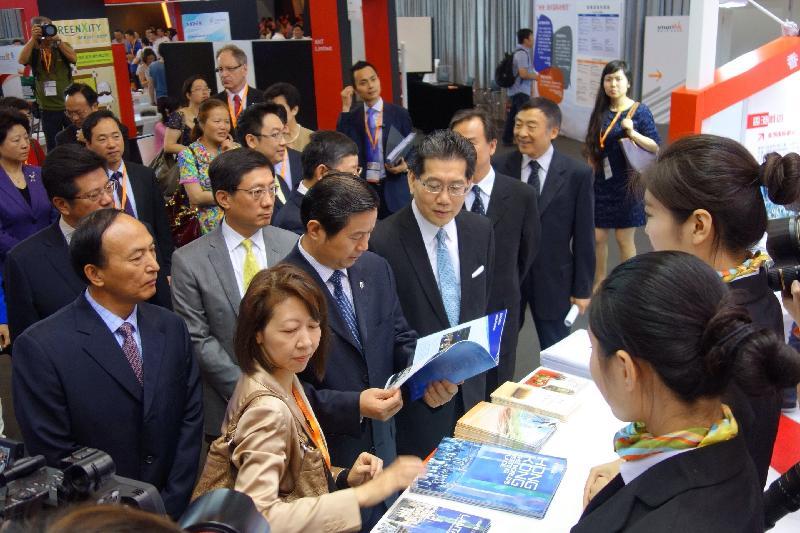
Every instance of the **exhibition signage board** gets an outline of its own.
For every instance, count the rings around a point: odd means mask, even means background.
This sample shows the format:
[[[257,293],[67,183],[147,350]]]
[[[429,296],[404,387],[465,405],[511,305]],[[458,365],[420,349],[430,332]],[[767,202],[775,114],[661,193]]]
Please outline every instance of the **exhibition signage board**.
[[[232,39],[231,35],[229,15],[227,12],[217,12],[213,13],[182,14],[182,23],[184,34],[184,40],[189,41],[229,41]]]
[[[6,45],[0,47],[0,85],[3,95],[8,96],[23,97],[23,89],[21,81],[21,77],[24,73],[24,68],[18,61],[20,51],[23,47],[20,45]]]
[[[535,6],[536,32],[533,52],[534,69],[541,75],[536,85],[538,94],[554,101],[560,105],[563,116],[561,132],[567,136],[581,141],[585,136],[588,122],[600,83],[602,68],[610,61],[621,57],[623,20],[621,0],[595,1],[591,0],[537,2]]]
[[[654,17],[645,18],[644,52],[643,57],[642,100],[650,109],[657,124],[668,124],[670,120],[671,91],[685,84],[688,52],[689,16]]]

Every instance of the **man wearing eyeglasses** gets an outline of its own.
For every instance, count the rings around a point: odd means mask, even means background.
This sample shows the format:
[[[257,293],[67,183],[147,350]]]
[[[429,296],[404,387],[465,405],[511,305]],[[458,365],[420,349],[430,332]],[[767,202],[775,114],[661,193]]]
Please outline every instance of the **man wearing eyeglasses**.
[[[85,144],[80,130],[86,118],[93,112],[98,110],[98,96],[95,90],[87,84],[79,83],[73,83],[64,90],[65,106],[65,114],[71,124],[55,136],[55,145],[60,146],[66,144]],[[122,123],[122,133],[124,140],[124,148],[123,159],[130,160],[128,141],[128,128]]]
[[[235,129],[238,118],[244,109],[256,103],[264,102],[263,92],[247,84],[248,58],[244,51],[231,43],[219,49],[216,54],[217,66],[216,71],[225,90],[213,96],[227,104],[231,117],[231,124]]]
[[[110,181],[105,171],[105,159],[79,145],[69,144],[55,148],[49,153],[42,168],[42,181],[51,202],[60,214],[59,220],[20,243],[10,251],[6,258],[4,278],[10,332],[12,339],[16,338],[29,326],[51,315],[73,301],[87,287],[71,266],[68,246],[75,228],[84,217],[97,210],[114,206],[115,182]],[[164,295],[165,280],[158,280],[156,294],[149,303],[169,301],[168,288]]]
[[[267,157],[273,166],[280,188],[277,195],[274,210],[274,215],[278,213],[286,203],[292,190],[296,189],[302,177],[302,169],[301,156],[299,152],[288,147],[288,137],[287,114],[284,107],[275,103],[259,103],[245,110],[240,117],[236,130],[237,139],[242,146],[246,146],[255,150]]]
[[[476,152],[468,140],[451,130],[439,130],[426,137],[419,146],[409,170],[408,184],[413,198],[411,204],[377,224],[369,244],[371,249],[386,259],[392,268],[397,284],[397,291],[403,311],[413,329],[422,337],[486,315],[494,272],[495,242],[491,221],[486,217],[462,209],[466,193],[470,190],[476,165]],[[420,400],[406,404],[396,417],[398,454],[411,454],[424,458],[435,448],[443,437],[452,435],[457,419],[485,397],[486,376],[484,372],[461,384],[454,400],[434,410]]]
[[[271,162],[262,154],[247,147],[221,153],[209,166],[209,176],[215,201],[224,212],[224,219],[215,229],[176,251],[173,257],[171,286],[174,309],[186,322],[200,367],[204,385],[205,434],[209,442],[218,436],[227,404],[241,373],[236,361],[233,342],[239,304],[253,276],[262,269],[273,266],[289,253],[297,239],[296,234],[270,226],[277,187]]]

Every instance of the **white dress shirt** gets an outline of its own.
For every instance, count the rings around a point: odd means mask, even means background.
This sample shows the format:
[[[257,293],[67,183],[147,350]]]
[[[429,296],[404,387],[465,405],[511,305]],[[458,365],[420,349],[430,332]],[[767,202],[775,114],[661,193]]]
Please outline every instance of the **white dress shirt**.
[[[287,185],[290,191],[293,190],[292,184],[293,184],[291,172],[291,167],[289,163],[289,159],[288,152],[289,148],[287,145],[284,159],[276,165],[274,166],[275,174],[282,177],[284,181]]]
[[[438,242],[436,237],[440,227],[433,224],[423,217],[416,204],[416,200],[412,200],[412,210],[421,234],[435,278],[438,284],[438,269],[437,252]],[[460,262],[458,248],[458,238],[455,220],[453,219],[443,227],[447,236],[445,243],[450,257],[456,279],[460,286]]]
[[[245,92],[247,88],[247,83],[245,83],[241,90],[237,92],[232,92],[226,89],[227,97],[230,108],[234,109],[234,100],[235,94],[239,96],[241,100],[241,106],[243,111],[246,104],[246,96]]]
[[[296,190],[302,195],[305,195],[308,191],[309,190],[306,186],[303,181],[300,181]]]
[[[465,203],[467,210],[471,210],[474,202],[476,194],[481,194],[481,200],[483,201],[484,213],[488,212],[490,199],[496,175],[494,169],[490,166],[489,172],[487,174],[480,182],[474,184],[470,191],[466,195]]]
[[[121,161],[119,167],[115,170],[107,169],[107,173],[109,180],[114,172],[120,172],[123,176],[118,187],[114,190],[114,199],[115,207],[122,209],[121,201],[122,187],[126,188],[126,199],[130,204],[135,217],[138,219],[138,212],[136,208],[136,204],[129,176],[125,167],[124,161]]]
[[[228,225],[224,218],[221,224],[221,229],[232,264],[240,294],[243,298],[245,292],[243,272],[244,264],[247,251],[242,242],[247,238],[251,239],[253,252],[261,270],[262,269],[268,268],[267,262],[265,245],[262,230],[259,229],[256,233],[249,237],[244,237]]]
[[[551,144],[547,151],[543,155],[536,159],[541,167],[538,172],[540,185],[539,194],[543,189],[545,182],[554,153],[554,148]],[[534,159],[527,155],[523,154],[522,156],[521,179],[524,183],[527,183],[530,176],[531,169],[528,165]]]
[[[59,219],[59,227],[68,245],[70,244],[72,236],[76,228],[70,226],[64,219],[62,215]]]
[[[334,289],[334,284],[329,280],[335,270],[320,263],[309,253],[304,249],[301,236],[298,246],[298,249],[303,257],[307,260],[324,282],[331,295],[335,298]],[[349,280],[348,274],[346,269],[339,269],[342,273],[342,288],[345,295],[355,311],[355,307],[353,302],[352,289]]]
[[[119,346],[122,348],[124,343],[125,337],[118,329],[126,322],[130,323],[133,327],[133,336],[139,352],[140,360],[142,357],[142,342],[137,320],[137,306],[135,305],[132,312],[128,317],[124,319],[118,316],[97,302],[91,295],[87,288],[84,293],[86,299],[108,328],[112,333]]]

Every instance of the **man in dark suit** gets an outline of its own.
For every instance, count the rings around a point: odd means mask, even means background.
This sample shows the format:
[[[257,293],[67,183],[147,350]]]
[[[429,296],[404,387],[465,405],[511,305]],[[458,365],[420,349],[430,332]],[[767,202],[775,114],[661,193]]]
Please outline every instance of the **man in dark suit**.
[[[171,259],[174,248],[174,244],[161,193],[153,170],[140,164],[124,161],[122,157],[123,142],[122,125],[114,114],[108,110],[100,110],[89,115],[83,123],[82,132],[87,148],[99,155],[105,160],[105,166],[109,179],[117,183],[114,198],[116,207],[148,225],[153,230],[159,252],[161,268],[168,277],[171,271]],[[158,287],[168,291],[169,287]]]
[[[229,44],[219,49],[216,54],[217,66],[216,71],[225,90],[212,96],[224,102],[228,105],[231,118],[231,124],[234,129],[237,125],[237,120],[244,109],[254,104],[264,102],[263,92],[253,87],[247,85],[248,59],[244,51],[235,45]]]
[[[393,167],[384,161],[387,154],[387,142],[391,131],[396,130],[403,138],[413,131],[410,115],[406,109],[384,101],[381,97],[381,89],[380,80],[374,66],[364,61],[358,61],[351,69],[353,80],[353,86],[347,86],[342,91],[342,112],[338,119],[336,129],[354,140],[359,148],[359,166],[363,168],[362,176],[375,187],[381,201],[379,218],[383,218],[407,205],[410,198],[406,175],[409,166],[402,160]],[[358,95],[364,103],[351,110],[354,94]]]
[[[594,275],[595,257],[594,253],[593,178],[589,167],[560,153],[553,148],[552,142],[558,135],[561,123],[561,112],[557,105],[544,98],[537,97],[522,105],[515,120],[514,133],[518,149],[499,160],[495,166],[499,171],[529,184],[539,196],[538,203],[542,236],[539,249],[545,252],[538,255],[528,277],[523,283],[523,298],[520,319],[524,320],[525,307],[530,304],[542,350],[568,336],[569,328],[562,323],[572,304],[577,305],[581,313],[588,307]]]
[[[275,181],[270,162],[261,154],[246,147],[221,153],[209,166],[209,176],[215,200],[224,212],[224,219],[214,230],[176,251],[171,287],[174,309],[186,322],[201,369],[204,382],[205,433],[209,441],[219,435],[226,407],[241,374],[234,351],[234,335],[240,303],[252,275],[258,270],[274,266],[289,253],[297,240],[296,234],[270,226],[275,196]],[[255,266],[248,267],[248,257]]]
[[[267,157],[272,165],[280,188],[275,199],[274,214],[278,214],[286,203],[291,192],[299,183],[302,178],[301,153],[287,147],[287,141],[286,112],[284,107],[278,104],[270,103],[259,103],[245,110],[240,117],[236,130],[236,136],[240,144],[257,151]]]
[[[79,138],[79,133],[84,121],[89,115],[98,110],[98,96],[94,89],[88,85],[81,83],[73,83],[64,90],[65,104],[65,113],[72,123],[55,136],[56,147],[65,144],[85,144]],[[130,160],[128,128],[123,124],[121,128],[124,142],[123,160]]]
[[[492,121],[484,111],[473,109],[457,111],[452,119],[449,127],[470,141],[476,151],[476,168],[471,189],[465,197],[465,210],[488,216],[493,225],[495,237],[495,270],[490,299],[489,312],[508,310],[501,343],[499,366],[487,372],[487,398],[502,383],[513,380],[520,319],[521,282],[530,269],[538,250],[541,230],[536,195],[532,188],[511,177],[498,173],[492,168],[490,158],[494,153],[498,142],[496,129]]]
[[[68,246],[75,228],[83,217],[96,210],[114,206],[115,182],[110,181],[105,171],[105,161],[94,153],[79,145],[69,144],[54,149],[49,153],[42,168],[42,180],[51,202],[60,213],[58,221],[21,242],[10,251],[6,258],[4,279],[10,332],[13,339],[19,336],[27,327],[49,316],[74,300],[87,287],[70,266]],[[166,275],[159,269],[156,293],[150,302],[169,307],[170,298]]]
[[[153,237],[141,222],[111,207],[88,214],[75,231],[70,245],[71,264],[88,286],[71,304],[30,328],[16,340],[12,383],[17,418],[29,453],[44,455],[51,467],[80,447],[89,446],[110,454],[118,474],[153,484],[160,492],[170,517],[178,518],[187,505],[196,478],[202,440],[202,407],[199,371],[191,349],[188,331],[180,318],[169,311],[143,302],[155,294],[158,265]]]
[[[273,225],[300,234],[305,233],[305,228],[302,223],[300,212],[302,200],[307,191],[322,178],[324,174],[333,171],[348,172],[356,175],[360,174],[358,166],[358,148],[353,141],[340,132],[323,130],[311,134],[311,140],[302,153],[303,180],[299,184],[297,188],[292,191],[281,211],[274,217]]]
[[[426,137],[420,145],[409,173],[409,186],[414,197],[411,204],[378,224],[371,239],[371,248],[388,261],[397,280],[397,290],[404,313],[412,327],[423,336],[487,315],[494,270],[495,246],[491,220],[486,217],[462,210],[465,195],[469,189],[475,169],[475,150],[465,138],[449,130],[440,130]],[[460,388],[454,401],[435,409],[418,401],[410,403],[398,415],[398,453],[426,457],[444,436],[452,436],[456,421],[474,405],[485,398],[486,382],[484,373],[467,380]]]
[[[411,364],[417,337],[404,318],[391,269],[385,260],[366,250],[377,218],[378,199],[373,190],[362,180],[348,173],[331,173],[313,187],[302,200],[301,214],[307,230],[285,261],[298,266],[310,274],[323,290],[328,302],[328,314],[331,333],[326,372],[321,380],[308,370],[300,376],[310,385],[310,401],[325,433],[334,465],[351,463],[363,451],[370,451],[388,463],[396,458],[394,415],[404,404],[398,389],[384,389],[388,378]],[[438,381],[429,385],[424,400],[434,407],[447,402],[455,391],[455,385]],[[363,528],[368,531],[386,510],[382,505],[363,513]]]

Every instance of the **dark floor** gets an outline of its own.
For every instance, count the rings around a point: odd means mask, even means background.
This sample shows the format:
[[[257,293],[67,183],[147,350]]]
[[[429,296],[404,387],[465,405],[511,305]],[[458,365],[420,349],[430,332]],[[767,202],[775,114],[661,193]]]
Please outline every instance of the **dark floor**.
[[[517,353],[517,362],[515,374],[515,378],[519,379],[537,367],[539,363],[539,345],[530,315],[528,312],[524,326],[520,334]],[[5,424],[5,437],[21,441],[21,435],[15,419],[11,395],[11,360],[7,355],[0,355],[0,399],[2,399],[3,417]],[[580,158],[581,142],[561,137],[554,142],[557,150],[573,157]],[[647,251],[651,249],[648,239],[642,230],[637,230],[636,241],[638,251]],[[619,262],[619,253],[612,237],[609,252],[609,270]],[[586,328],[586,322],[585,317],[579,317],[573,328]],[[498,154],[516,148],[498,146]]]

